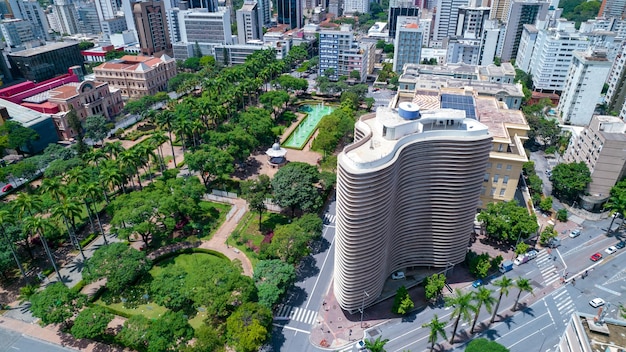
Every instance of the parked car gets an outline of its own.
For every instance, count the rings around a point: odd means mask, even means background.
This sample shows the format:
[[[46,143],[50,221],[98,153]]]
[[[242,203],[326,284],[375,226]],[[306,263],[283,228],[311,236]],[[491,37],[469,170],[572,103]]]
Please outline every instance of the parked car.
[[[7,192],[13,189],[14,187],[13,188],[12,184],[6,184],[6,185],[2,187],[2,192],[6,193]]]
[[[514,264],[519,266],[520,265],[525,263],[530,259],[525,255],[518,255],[518,257],[514,260]]]
[[[581,231],[577,229],[572,231],[571,231],[569,235],[570,238],[574,238],[579,236],[581,232],[579,232]]]
[[[601,259],[602,259],[602,254],[598,252],[594,254],[590,257],[591,261],[594,261],[595,262]]]
[[[478,279],[476,280],[472,283],[472,286],[475,288],[477,288],[483,285],[483,281],[482,279]]]
[[[405,279],[405,275],[403,271],[396,271],[398,272],[394,272],[391,276],[392,279],[395,280]]]
[[[589,303],[592,307],[597,308],[604,305],[605,303],[605,301],[603,299],[599,298],[593,298]]]
[[[536,250],[533,249],[529,251],[526,254],[526,255],[529,259],[529,260],[533,259],[537,257],[538,253]]]
[[[358,351],[367,351],[365,344],[363,340],[359,340],[354,346],[357,350]]]
[[[607,253],[609,255],[613,254],[613,253],[617,252],[617,248],[615,246],[611,246],[606,249],[605,248],[605,253]]]
[[[614,246],[618,249],[624,249],[622,248],[626,247],[626,243],[625,241],[621,241]]]

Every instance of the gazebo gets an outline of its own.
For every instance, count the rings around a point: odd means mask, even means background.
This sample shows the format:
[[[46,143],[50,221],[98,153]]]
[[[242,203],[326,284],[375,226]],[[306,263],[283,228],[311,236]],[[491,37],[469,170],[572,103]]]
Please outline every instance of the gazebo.
[[[268,157],[268,164],[274,167],[279,167],[286,164],[287,160],[285,157],[287,150],[281,147],[279,143],[274,143],[272,147],[265,152]]]

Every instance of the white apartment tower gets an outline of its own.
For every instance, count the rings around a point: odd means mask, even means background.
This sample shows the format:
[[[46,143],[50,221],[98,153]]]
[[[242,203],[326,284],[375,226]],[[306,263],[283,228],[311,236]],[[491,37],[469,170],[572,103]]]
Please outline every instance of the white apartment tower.
[[[623,45],[620,52],[613,62],[607,81],[609,87],[605,96],[605,102],[607,105],[609,111],[614,111],[619,112],[620,118],[624,119],[626,116],[626,109],[625,105],[626,99],[626,45]]]
[[[98,18],[101,22],[115,17],[120,9],[117,4],[117,0],[95,0],[95,5],[98,16]]]
[[[611,62],[606,59],[606,52],[598,51],[587,51],[585,52],[574,52],[572,63],[569,69],[562,95],[559,102],[557,109],[563,122],[566,123],[579,126],[587,126],[590,122],[604,84],[611,67]]]
[[[524,24],[535,24],[538,19],[542,20],[546,17],[548,10],[549,2],[542,0],[510,0],[508,11],[504,20],[506,26],[506,30],[504,34],[502,49],[500,50],[499,57],[506,62],[516,58],[522,34]]]
[[[73,35],[80,32],[78,14],[75,6],[71,0],[56,0],[52,6],[53,10],[53,14],[58,18],[58,22],[61,30],[61,33]]]
[[[396,34],[394,44],[394,53],[393,70],[398,74],[402,73],[404,65],[408,63],[416,64],[420,64],[421,51],[423,44],[423,31],[419,24],[419,17],[412,17],[398,16],[397,21]]]
[[[464,38],[465,39],[480,39],[483,33],[485,22],[489,20],[490,8],[488,7],[482,7],[460,6],[458,12],[458,16],[455,34],[455,36]]]
[[[455,35],[457,27],[457,22],[460,6],[468,6],[468,0],[437,0],[437,10],[434,27],[433,40],[441,40]]]
[[[370,45],[366,43],[360,44],[354,39],[351,25],[345,24],[338,30],[321,30],[319,33],[319,75],[324,75],[332,80],[336,80],[341,76],[349,76],[352,71],[358,71],[363,82],[366,78],[367,74],[371,72],[373,63],[370,57],[373,52]]]
[[[367,0],[344,0],[344,5],[343,10],[345,14],[364,13],[369,13],[369,1]]]
[[[239,44],[244,44],[252,40],[262,40],[263,32],[262,14],[259,10],[257,1],[253,0],[246,0],[243,5],[242,8],[236,11],[238,39]]]

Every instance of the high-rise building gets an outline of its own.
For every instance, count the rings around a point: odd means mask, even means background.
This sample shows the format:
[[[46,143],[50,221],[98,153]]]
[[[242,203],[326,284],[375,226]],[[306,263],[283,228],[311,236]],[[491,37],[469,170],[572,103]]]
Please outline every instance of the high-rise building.
[[[237,28],[239,44],[244,44],[251,40],[258,40],[262,39],[263,33],[263,27],[261,13],[259,10],[257,1],[253,0],[246,0],[243,5],[242,8],[236,11],[237,21]]]
[[[480,65],[484,66],[493,64],[497,53],[499,52],[503,42],[504,25],[497,20],[489,20],[484,23],[483,34],[481,38],[481,44]]]
[[[506,29],[503,40],[503,45],[499,56],[502,61],[509,61],[516,58],[524,25],[527,24],[535,24],[538,19],[545,19],[550,3],[543,0],[510,0],[509,10],[504,21],[506,24]]]
[[[209,12],[217,12],[218,10],[218,0],[187,0],[189,8],[194,9],[205,9]]]
[[[587,51],[585,52],[574,52],[574,56],[568,72],[563,91],[557,109],[563,122],[569,124],[580,126],[587,126],[590,122],[604,84],[611,67],[611,63],[606,56],[606,52],[598,51]]]
[[[453,35],[467,39],[480,39],[484,31],[485,23],[489,20],[490,8],[488,7],[482,7],[460,6],[458,10],[458,15],[455,34]]]
[[[12,47],[20,46],[24,43],[31,41],[35,39],[30,23],[21,19],[5,19],[0,22],[0,30],[7,46]]]
[[[278,12],[277,20],[279,24],[284,24],[289,25],[290,29],[302,28],[302,4],[301,0],[277,0],[277,14]]]
[[[260,13],[261,21],[263,26],[269,25],[271,21],[272,17],[270,0],[257,0],[257,4],[258,10]]]
[[[531,59],[533,55],[535,49],[535,45],[539,31],[535,25],[525,24],[523,27],[522,34],[520,38],[520,43],[516,60],[516,66],[520,69],[525,72],[529,72],[530,70]]]
[[[587,187],[586,192],[588,196],[582,197],[588,201],[595,199],[601,204],[609,197],[611,188],[626,176],[626,160],[624,152],[626,148],[626,123],[618,117],[610,116],[600,116],[596,115],[582,132],[574,135],[571,139],[568,147],[564,155],[564,160],[569,163],[574,162],[584,162],[589,168],[592,180]]]
[[[149,56],[164,53],[171,53],[172,46],[169,37],[169,32],[167,26],[165,7],[162,1],[152,1],[138,2],[133,4],[133,16],[134,18],[142,54]]]
[[[444,270],[464,261],[492,143],[488,128],[477,120],[473,95],[440,94],[434,98],[428,91],[432,106],[427,107],[409,102],[400,103],[397,110],[380,106],[375,113],[362,116],[355,124],[355,141],[338,154],[337,187],[337,212],[335,246],[334,293],[342,309],[354,312],[377,301],[389,276],[395,271],[420,268]]]
[[[491,3],[490,19],[495,19],[504,22],[509,10],[510,2],[510,0],[493,0]]]
[[[413,0],[390,0],[389,7],[388,21],[389,37],[394,39],[396,35],[397,19],[399,16],[416,17],[420,18],[420,9]]]
[[[455,35],[457,27],[458,13],[459,15],[459,7],[468,5],[468,0],[437,0],[437,10],[434,27],[433,40],[444,40],[444,39]]]
[[[462,63],[469,65],[478,65],[480,64],[482,44],[481,40],[455,37],[449,38],[446,56],[446,62],[451,64]]]
[[[9,2],[13,18],[20,19],[30,22],[35,39],[46,40],[46,41],[51,40],[48,23],[46,15],[37,0],[10,0]]]
[[[397,20],[398,27],[397,27],[394,45],[394,53],[393,70],[397,73],[401,73],[404,65],[408,63],[419,64],[421,56],[421,51],[423,44],[423,31],[419,26],[419,17],[410,17],[400,16]]]
[[[613,62],[607,81],[608,89],[604,99],[609,111],[613,111],[620,112],[620,118],[624,119],[626,116],[625,102],[626,104],[626,45],[622,45],[621,51]]]
[[[121,10],[117,0],[95,0],[94,4],[95,4],[96,11],[98,15],[98,20],[102,21],[113,18],[117,15],[118,11]]]
[[[549,91],[552,92],[563,90],[565,82],[573,56],[574,51],[584,51],[588,48],[590,43],[587,37],[577,32],[574,25],[575,23],[562,20],[557,22],[557,26],[554,28],[542,29],[538,31],[536,40],[527,73],[532,74],[533,85],[535,90]]]
[[[369,13],[369,1],[367,0],[344,0],[344,3],[343,12],[347,14],[361,13],[365,14]]]
[[[100,25],[104,38],[110,38],[113,34],[117,33],[121,33],[128,30],[127,26],[127,22],[124,17],[121,16],[101,21]]]
[[[78,15],[77,11],[75,6],[71,0],[56,0],[52,6],[53,12],[58,18],[61,30],[61,33],[73,35],[79,33],[80,33],[80,29]]]
[[[602,0],[601,6],[598,15],[600,17],[610,18],[612,17],[621,19],[625,17],[626,13],[626,0]]]
[[[341,76],[349,76],[352,71],[358,71],[360,75],[361,81],[365,81],[367,74],[369,74],[373,68],[373,60],[374,48],[373,43],[358,43],[354,38],[351,25],[345,24],[338,30],[323,29],[319,33],[319,75],[324,75],[332,80],[336,80]]]
[[[96,8],[89,6],[82,6],[77,8],[77,12],[82,33],[95,34],[101,33],[102,31]]]
[[[194,55],[198,55],[197,51],[200,49],[200,54],[205,55],[212,55],[214,46],[220,44],[228,45],[233,43],[230,18],[230,10],[226,7],[220,7],[217,12],[209,12],[205,9],[190,9],[184,10],[176,8],[172,8],[168,14],[171,37],[173,38],[173,50],[175,59],[182,60]]]

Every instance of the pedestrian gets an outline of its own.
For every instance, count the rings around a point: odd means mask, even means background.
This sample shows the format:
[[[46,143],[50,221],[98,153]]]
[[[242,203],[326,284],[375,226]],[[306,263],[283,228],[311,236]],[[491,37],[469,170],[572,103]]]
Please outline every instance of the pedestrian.
[[[575,285],[575,279],[572,279],[572,285],[576,286]]]

